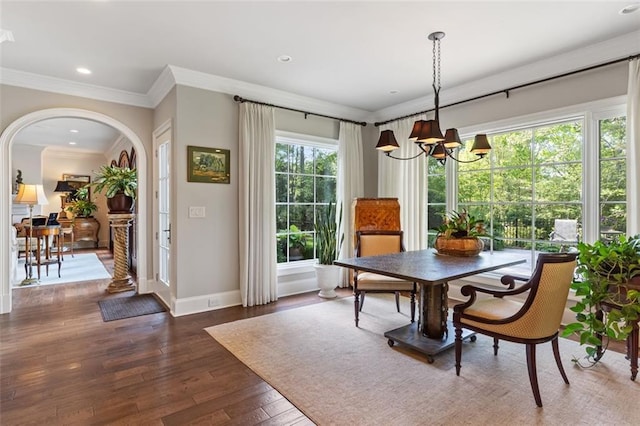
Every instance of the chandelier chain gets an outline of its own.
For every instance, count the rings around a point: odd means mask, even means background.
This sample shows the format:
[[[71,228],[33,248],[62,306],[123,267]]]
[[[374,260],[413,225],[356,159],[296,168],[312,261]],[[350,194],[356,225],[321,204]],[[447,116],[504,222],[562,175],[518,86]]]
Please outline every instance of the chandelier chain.
[[[433,57],[433,82],[434,90],[440,90],[441,86],[441,82],[440,78],[441,74],[441,58],[440,43],[440,39],[433,39],[432,59]]]

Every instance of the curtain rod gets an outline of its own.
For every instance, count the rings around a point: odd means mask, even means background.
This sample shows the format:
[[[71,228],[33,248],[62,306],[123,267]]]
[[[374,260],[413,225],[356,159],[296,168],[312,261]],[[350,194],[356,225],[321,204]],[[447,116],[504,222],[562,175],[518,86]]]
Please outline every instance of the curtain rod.
[[[584,72],[614,64],[625,61],[629,61],[640,58],[640,53],[626,57],[614,60],[604,63],[587,67],[582,69],[576,70],[558,75],[549,77],[532,82],[526,83],[474,97],[442,106],[438,107],[441,109],[458,105],[497,95],[503,93],[509,98],[509,92],[514,90],[565,77]],[[410,114],[384,121],[373,123],[376,127],[396,121],[433,111],[436,109],[432,108],[430,109]]]
[[[330,116],[301,110],[276,105],[253,100],[245,99],[240,96],[236,95],[233,97],[234,101],[242,103],[247,102],[267,106],[301,113],[305,115],[305,119],[309,115],[313,115],[325,118],[327,118],[355,124],[363,126],[363,127],[368,124],[365,122],[359,122],[347,119]]]

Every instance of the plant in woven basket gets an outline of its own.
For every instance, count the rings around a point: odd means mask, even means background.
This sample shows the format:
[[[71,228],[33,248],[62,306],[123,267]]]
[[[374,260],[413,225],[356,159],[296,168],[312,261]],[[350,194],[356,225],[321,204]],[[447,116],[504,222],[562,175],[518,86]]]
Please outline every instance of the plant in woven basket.
[[[438,235],[447,238],[459,238],[472,237],[489,236],[486,231],[484,221],[476,218],[463,209],[461,212],[453,211],[444,215],[444,219],[443,224],[435,229],[438,233]]]

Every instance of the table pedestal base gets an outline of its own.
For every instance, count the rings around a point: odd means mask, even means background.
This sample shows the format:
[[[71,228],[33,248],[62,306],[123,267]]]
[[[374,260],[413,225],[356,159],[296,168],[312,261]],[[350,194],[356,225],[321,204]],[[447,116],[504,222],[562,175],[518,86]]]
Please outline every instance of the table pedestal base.
[[[427,355],[427,361],[431,364],[434,360],[433,355],[437,354],[454,346],[455,344],[455,330],[452,323],[447,321],[447,333],[440,339],[429,338],[423,334],[420,330],[417,322],[383,333],[389,339],[388,343],[390,347],[396,343],[400,343],[410,348]],[[472,342],[475,341],[475,333],[467,330],[463,329],[462,339],[470,338]]]

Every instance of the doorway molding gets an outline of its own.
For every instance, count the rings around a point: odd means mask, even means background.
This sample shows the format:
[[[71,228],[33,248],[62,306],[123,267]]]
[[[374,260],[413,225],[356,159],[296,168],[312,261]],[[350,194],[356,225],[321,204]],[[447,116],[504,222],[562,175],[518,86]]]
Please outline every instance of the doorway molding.
[[[136,221],[138,240],[142,243],[137,245],[138,254],[137,281],[137,293],[145,293],[149,291],[147,259],[147,237],[148,231],[146,218],[148,214],[147,197],[147,178],[148,158],[146,150],[141,140],[128,126],[113,118],[101,113],[88,110],[72,108],[52,108],[37,111],[27,114],[17,119],[7,126],[0,136],[1,171],[0,176],[0,314],[11,312],[12,306],[12,288],[10,272],[11,238],[10,231],[12,224],[10,219],[12,200],[11,194],[12,182],[12,147],[15,136],[22,130],[31,125],[44,120],[54,118],[84,118],[108,125],[119,131],[130,140],[134,147],[137,155],[138,189],[138,217],[143,219]]]

